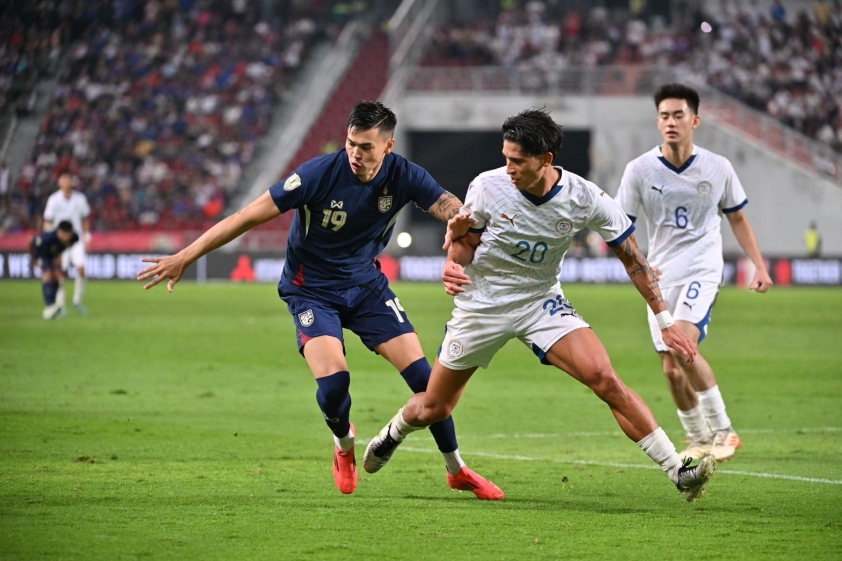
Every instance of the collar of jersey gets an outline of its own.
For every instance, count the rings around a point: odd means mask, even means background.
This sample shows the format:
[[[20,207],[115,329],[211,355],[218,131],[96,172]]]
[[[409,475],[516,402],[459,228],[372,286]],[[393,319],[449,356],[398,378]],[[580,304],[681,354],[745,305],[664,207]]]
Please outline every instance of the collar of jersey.
[[[562,180],[564,176],[563,168],[559,166],[554,166],[554,168],[560,171],[559,181],[548,193],[541,197],[536,196],[524,190],[519,191],[527,200],[536,206],[539,206],[549,201],[557,195],[563,188],[563,182]]]
[[[657,156],[663,165],[669,169],[677,174],[680,174],[690,167],[690,166],[694,161],[697,155],[698,154],[694,153],[688,159],[680,168],[675,166],[671,163],[662,155]],[[660,147],[657,148],[660,155]]]

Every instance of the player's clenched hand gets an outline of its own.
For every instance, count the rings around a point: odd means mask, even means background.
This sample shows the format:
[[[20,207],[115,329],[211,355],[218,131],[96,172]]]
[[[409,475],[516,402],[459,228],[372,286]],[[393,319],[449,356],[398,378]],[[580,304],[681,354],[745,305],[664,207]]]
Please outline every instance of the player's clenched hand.
[[[165,279],[170,279],[167,285],[168,291],[172,292],[174,286],[180,279],[186,267],[186,265],[180,255],[175,255],[159,258],[143,258],[141,261],[156,264],[138,272],[137,277],[137,281],[143,281],[151,278],[152,280],[143,286],[147,291]]]
[[[651,271],[653,272],[656,281],[660,281],[661,278],[663,273],[661,269],[657,267],[650,264]]]
[[[771,277],[765,269],[757,269],[749,286],[749,290],[753,290],[759,293],[764,293],[770,289],[773,283]]]
[[[693,364],[697,351],[697,347],[695,343],[675,325],[673,325],[661,331],[663,341],[672,349],[684,357],[688,364]]]
[[[465,291],[462,285],[471,284],[469,276],[465,274],[462,265],[458,264],[451,260],[447,260],[443,268],[442,279],[446,293],[453,296]]]
[[[476,224],[476,221],[470,217],[470,212],[464,213],[460,213],[448,220],[443,249],[448,250],[453,242],[467,235],[470,228]]]

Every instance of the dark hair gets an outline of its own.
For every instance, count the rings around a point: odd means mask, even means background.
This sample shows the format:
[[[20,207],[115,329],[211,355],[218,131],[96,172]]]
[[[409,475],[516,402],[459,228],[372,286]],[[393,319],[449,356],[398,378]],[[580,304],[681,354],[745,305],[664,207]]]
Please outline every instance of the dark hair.
[[[390,135],[394,132],[397,124],[397,117],[391,110],[378,101],[362,101],[355,106],[348,119],[348,127],[353,131],[363,131],[375,129]]]
[[[65,169],[59,174],[59,178],[66,175],[73,177],[74,177],[74,174],[69,170]]]
[[[506,119],[502,127],[503,139],[518,144],[524,153],[531,156],[541,156],[549,151],[555,158],[561,150],[563,137],[562,126],[556,123],[544,108],[533,108],[519,113]]]
[[[73,226],[71,222],[66,220],[62,220],[64,221],[59,222],[57,229],[62,231],[69,232],[73,233]]]
[[[656,108],[658,108],[663,100],[668,99],[681,99],[686,101],[688,106],[694,114],[698,114],[698,110],[700,102],[699,93],[691,87],[678,83],[663,84],[655,91],[653,96]]]

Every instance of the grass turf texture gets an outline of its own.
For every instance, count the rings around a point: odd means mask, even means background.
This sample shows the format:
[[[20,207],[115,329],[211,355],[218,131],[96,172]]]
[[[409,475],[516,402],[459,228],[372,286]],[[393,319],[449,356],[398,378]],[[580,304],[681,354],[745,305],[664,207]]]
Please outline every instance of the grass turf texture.
[[[332,440],[314,400],[316,386],[296,348],[292,322],[271,285],[180,284],[173,295],[161,287],[146,293],[136,284],[90,282],[87,298],[88,318],[72,314],[53,323],[41,320],[40,286],[34,282],[4,282],[0,288],[0,558],[7,559],[419,559],[704,558],[842,558],[842,322],[842,289],[776,289],[764,296],[724,288],[703,351],[718,374],[730,414],[745,443],[732,461],[721,464],[704,500],[687,505],[662,472],[619,431],[608,409],[582,386],[551,367],[541,366],[528,349],[513,341],[471,381],[455,416],[462,454],[471,466],[507,491],[505,502],[487,503],[447,488],[443,463],[427,433],[413,434],[383,471],[372,477],[361,470],[363,445],[356,450],[361,472],[358,493],[345,497],[336,490],[331,475]],[[683,436],[649,339],[642,301],[631,287],[570,285],[565,292],[603,340],[621,377],[645,398],[675,443]],[[363,441],[376,434],[408,396],[408,389],[389,365],[346,334],[354,403],[352,418]],[[438,285],[396,284],[395,289],[432,358],[452,305]]]

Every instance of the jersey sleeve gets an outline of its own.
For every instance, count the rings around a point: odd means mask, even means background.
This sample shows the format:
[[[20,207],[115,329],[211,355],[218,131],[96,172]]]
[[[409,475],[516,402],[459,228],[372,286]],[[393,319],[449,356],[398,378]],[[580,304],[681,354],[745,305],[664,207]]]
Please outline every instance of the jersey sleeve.
[[[469,186],[466,194],[465,201],[460,213],[470,213],[471,217],[477,223],[469,230],[478,233],[484,231],[489,220],[489,215],[485,208],[485,201],[484,192],[482,188],[482,182],[479,178],[475,178]]]
[[[409,183],[412,187],[412,191],[411,199],[418,207],[427,212],[437,200],[445,193],[445,189],[423,168],[415,164],[410,163],[408,169]]]
[[[54,197],[50,196],[47,200],[44,211],[43,219],[51,222],[55,220],[55,201]]]
[[[91,209],[87,197],[83,194],[81,194],[80,198],[81,204],[80,202],[81,218],[83,219],[87,218],[91,213]]]
[[[299,167],[289,176],[273,185],[269,189],[270,196],[282,214],[289,210],[303,207],[308,201],[308,195],[313,192],[317,187],[318,179]]]
[[[725,188],[722,200],[720,202],[720,208],[724,214],[738,211],[747,205],[748,201],[746,194],[740,181],[731,163],[727,159],[724,160],[725,166]]]
[[[639,182],[632,161],[625,168],[617,193],[616,202],[625,214],[634,222],[640,215],[642,209],[642,205],[638,185]]]
[[[612,247],[618,246],[634,232],[635,228],[630,219],[613,198],[593,185],[594,197],[591,213],[587,227],[596,232]]]

